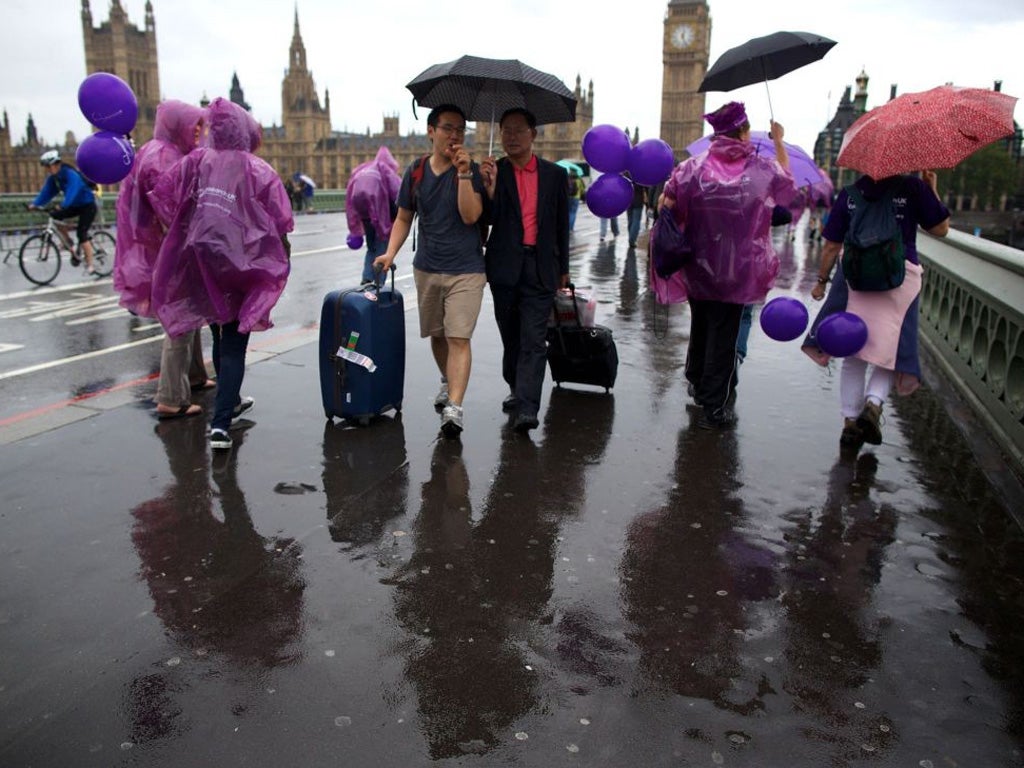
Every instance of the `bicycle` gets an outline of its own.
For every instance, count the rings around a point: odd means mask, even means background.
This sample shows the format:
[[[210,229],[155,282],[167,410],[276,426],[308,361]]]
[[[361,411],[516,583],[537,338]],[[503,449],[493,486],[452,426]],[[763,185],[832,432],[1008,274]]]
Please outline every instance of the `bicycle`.
[[[57,220],[50,216],[42,232],[30,236],[23,243],[19,252],[19,267],[26,278],[31,282],[38,285],[47,285],[55,279],[61,268],[61,257],[63,249],[69,252],[72,266],[77,266],[85,260],[81,244],[75,245],[65,228],[71,229],[74,220]],[[93,232],[91,240],[93,248],[93,274],[97,277],[106,277],[113,271],[116,240],[108,231],[100,229]]]

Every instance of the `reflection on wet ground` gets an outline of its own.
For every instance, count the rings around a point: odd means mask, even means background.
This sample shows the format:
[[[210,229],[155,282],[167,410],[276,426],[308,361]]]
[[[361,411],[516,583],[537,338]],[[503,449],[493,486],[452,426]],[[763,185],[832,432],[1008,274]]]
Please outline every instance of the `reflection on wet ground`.
[[[681,383],[689,317],[685,307],[657,310],[647,294],[647,256],[617,240],[596,246],[596,222],[584,215],[573,253],[574,280],[598,292],[598,322],[614,329],[622,363],[614,393],[568,387],[547,393],[540,428],[526,438],[508,429],[493,323],[480,322],[462,441],[438,440],[433,366],[426,344],[410,343],[405,409],[362,430],[324,422],[317,393],[315,344],[252,367],[245,383],[260,405],[230,454],[210,460],[202,419],[154,424],[137,408],[126,408],[2,449],[6,530],[0,544],[0,705],[3,765],[494,765],[981,766],[1024,765],[1024,538],[933,391],[927,388],[887,409],[883,445],[852,456],[839,454],[836,377],[755,330],[741,376],[736,429],[725,433],[697,428]],[[798,231],[778,239],[784,262],[779,291],[806,298],[818,256]]]

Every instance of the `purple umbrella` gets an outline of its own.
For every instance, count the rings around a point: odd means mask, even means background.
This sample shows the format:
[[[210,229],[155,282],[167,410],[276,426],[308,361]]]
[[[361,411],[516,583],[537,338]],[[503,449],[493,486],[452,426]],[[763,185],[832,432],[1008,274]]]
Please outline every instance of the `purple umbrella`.
[[[799,146],[784,142],[789,158],[791,171],[798,187],[820,184],[826,177],[823,172],[816,164],[811,156]],[[750,141],[756,146],[758,154],[774,158],[775,152],[774,144],[768,133],[763,131],[750,131]],[[687,146],[686,150],[692,157],[707,150],[710,145],[712,136],[705,136]]]

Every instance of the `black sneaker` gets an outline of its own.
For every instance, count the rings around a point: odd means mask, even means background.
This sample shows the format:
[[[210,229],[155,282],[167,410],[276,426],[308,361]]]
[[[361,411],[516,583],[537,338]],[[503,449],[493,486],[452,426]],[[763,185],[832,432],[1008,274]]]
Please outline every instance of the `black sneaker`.
[[[210,434],[209,441],[211,449],[216,450],[228,450],[233,446],[233,441],[229,434],[224,430],[220,429],[213,429]]]
[[[882,406],[874,403],[870,401],[866,401],[861,413],[856,420],[856,425],[862,433],[864,442],[873,445],[880,445],[882,442],[882,435],[880,430],[882,411]]]
[[[72,255],[70,259],[70,263],[72,267],[77,267],[81,265],[81,260],[77,255]]]
[[[231,421],[232,425],[248,413],[254,408],[254,398],[250,397],[243,397],[238,406],[236,406],[233,412]]]
[[[538,427],[539,423],[537,416],[533,415],[520,413],[516,417],[513,425],[513,429],[520,434],[528,434],[529,431]]]
[[[716,409],[712,409],[705,407],[700,416],[698,424],[701,428],[708,429],[725,429],[734,425],[737,419],[734,409],[728,407]]]
[[[502,411],[508,413],[513,412],[518,406],[519,402],[514,393],[510,393],[502,402]]]

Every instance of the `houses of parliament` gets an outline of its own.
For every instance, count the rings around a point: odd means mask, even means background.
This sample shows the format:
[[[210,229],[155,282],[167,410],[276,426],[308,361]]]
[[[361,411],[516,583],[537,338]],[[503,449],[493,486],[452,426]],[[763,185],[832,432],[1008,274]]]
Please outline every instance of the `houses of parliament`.
[[[343,188],[353,167],[374,157],[381,144],[387,146],[403,168],[429,149],[424,133],[401,133],[398,116],[384,116],[379,133],[340,132],[332,130],[330,93],[325,90],[322,102],[307,62],[296,8],[287,66],[282,85],[282,124],[263,127],[263,145],[258,153],[284,177],[300,171],[313,177],[323,189]],[[663,78],[660,134],[681,156],[683,147],[700,137],[703,131],[704,94],[696,90],[708,67],[711,27],[708,5],[704,0],[669,0],[663,22]],[[146,0],[142,27],[133,23],[119,0],[110,0],[109,19],[95,23],[89,0],[81,0],[81,19],[87,73],[111,72],[129,84],[139,103],[139,118],[132,137],[138,147],[151,138],[156,107],[161,98],[155,15],[152,0]],[[28,192],[38,190],[44,179],[44,171],[38,164],[38,156],[46,149],[57,149],[66,160],[73,161],[78,139],[68,130],[62,142],[43,141],[30,114],[23,138],[17,138],[5,110],[0,121],[0,192]],[[594,83],[584,88],[577,74],[574,92],[577,101],[576,122],[539,126],[534,150],[548,159],[579,158],[582,137],[593,124]],[[466,141],[484,146],[489,138],[490,125],[481,122]],[[248,109],[237,73],[233,74],[229,99]]]

